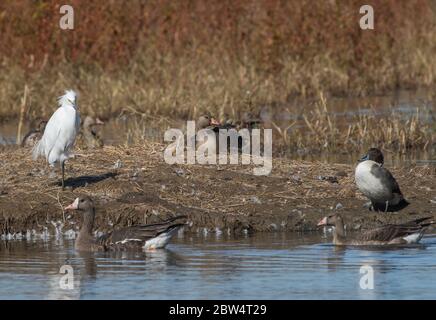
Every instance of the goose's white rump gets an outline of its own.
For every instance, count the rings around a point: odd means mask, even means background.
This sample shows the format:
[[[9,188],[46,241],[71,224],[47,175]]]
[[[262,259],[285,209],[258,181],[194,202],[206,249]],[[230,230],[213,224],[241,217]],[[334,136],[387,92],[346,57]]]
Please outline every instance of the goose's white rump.
[[[59,107],[51,117],[48,122],[42,138],[33,149],[33,157],[35,160],[39,156],[44,156],[49,164],[52,165],[57,162],[63,163],[68,157],[70,149],[73,145],[80,126],[80,117],[76,107],[76,93],[72,90],[67,90],[64,95],[59,98]]]

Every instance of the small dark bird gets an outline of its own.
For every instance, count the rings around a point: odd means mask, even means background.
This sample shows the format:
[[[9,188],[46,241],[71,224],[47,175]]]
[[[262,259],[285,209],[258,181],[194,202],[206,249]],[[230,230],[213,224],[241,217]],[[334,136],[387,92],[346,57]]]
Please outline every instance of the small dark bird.
[[[73,203],[65,208],[65,210],[77,210],[82,216],[82,225],[78,236],[75,241],[75,248],[79,251],[112,251],[139,250],[143,249],[148,250],[152,250],[164,248],[168,244],[172,237],[181,227],[185,226],[185,223],[175,222],[185,220],[187,216],[177,216],[160,223],[135,225],[114,230],[103,235],[97,238],[93,237],[93,232],[95,216],[95,207],[91,197],[77,197]]]
[[[388,212],[398,211],[408,206],[409,202],[405,200],[403,195],[397,182],[391,173],[387,169],[383,167],[384,159],[382,152],[376,148],[371,148],[364,157],[361,158],[355,170],[355,181],[358,188],[371,202],[369,206],[370,210]]]

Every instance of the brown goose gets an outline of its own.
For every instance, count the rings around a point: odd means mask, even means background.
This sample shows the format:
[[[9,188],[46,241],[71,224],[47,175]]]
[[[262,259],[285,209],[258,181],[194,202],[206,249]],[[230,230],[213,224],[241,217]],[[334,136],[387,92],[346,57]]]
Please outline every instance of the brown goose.
[[[103,146],[103,141],[99,135],[98,134],[95,128],[96,125],[102,125],[105,123],[98,118],[94,118],[90,116],[88,116],[84,119],[83,126],[83,132],[82,134],[84,142],[89,149],[98,148]]]
[[[31,129],[24,137],[21,144],[22,147],[33,147],[42,137],[44,133],[47,122],[48,121],[40,121],[38,124],[37,128]]]
[[[196,123],[197,130],[204,129],[209,127],[213,130],[216,126],[220,126],[220,122],[218,121],[210,115],[208,114],[204,114],[199,117]]]
[[[229,130],[233,129],[237,131],[238,127],[234,125],[232,120],[229,119],[222,124],[221,122],[206,114],[199,117],[196,124],[197,130],[206,129],[212,129],[216,137],[215,141],[212,139],[206,141],[203,145],[205,148],[207,143],[209,148],[213,148],[213,144],[215,143],[215,148],[217,153],[219,152],[219,142],[220,138],[219,134],[221,129],[225,130]],[[231,149],[231,142],[234,138],[237,143],[236,150],[241,150],[243,145],[242,137],[238,135],[235,131],[228,131],[228,135],[226,140],[228,153]]]
[[[184,223],[175,223],[176,220],[186,219],[186,216],[178,216],[160,223],[150,224],[143,224],[117,229],[103,235],[97,238],[93,237],[93,230],[95,215],[95,208],[91,197],[77,197],[73,203],[65,208],[65,210],[78,210],[83,216],[82,225],[75,243],[76,250],[81,251],[111,251],[134,250],[152,250],[164,248],[168,243],[172,237],[179,229],[185,225]]]
[[[418,243],[421,239],[425,231],[433,222],[427,221],[433,217],[419,218],[403,224],[390,224],[372,229],[366,230],[353,239],[347,237],[345,233],[343,218],[338,214],[334,214],[323,218],[318,224],[318,226],[331,226],[335,227],[333,233],[333,244],[338,245],[351,245],[355,246],[360,245],[390,245],[411,244]]]

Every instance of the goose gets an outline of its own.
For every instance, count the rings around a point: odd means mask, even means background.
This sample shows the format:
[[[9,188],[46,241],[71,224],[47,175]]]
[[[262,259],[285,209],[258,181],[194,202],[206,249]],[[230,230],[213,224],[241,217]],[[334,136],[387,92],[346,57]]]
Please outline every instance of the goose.
[[[197,132],[200,130],[208,129],[212,130],[215,134],[216,135],[216,139],[210,139],[209,137],[205,138],[204,142],[200,144],[197,143],[197,135],[193,136],[192,138],[195,142],[196,150],[200,146],[206,147],[211,150],[211,149],[215,148],[218,153],[218,134],[219,130],[220,122],[213,117],[209,114],[202,114],[204,115],[200,115],[196,122],[196,128]]]
[[[21,143],[22,148],[23,147],[32,147],[36,145],[37,143],[42,137],[44,133],[47,122],[43,120],[39,122],[37,128],[32,128],[24,137]]]
[[[376,228],[363,231],[356,237],[352,239],[347,237],[345,233],[343,218],[338,213],[324,217],[316,226],[333,226],[333,244],[338,245],[350,245],[355,246],[362,245],[366,245],[370,246],[375,245],[390,245],[415,244],[419,242],[428,226],[435,223],[427,221],[433,217],[419,218],[403,224],[389,224]]]
[[[63,210],[74,210],[80,212],[82,216],[82,225],[78,235],[75,241],[75,247],[77,251],[113,251],[136,250],[144,249],[148,251],[152,251],[156,249],[162,249],[168,244],[172,237],[181,227],[185,226],[185,223],[177,223],[176,220],[181,220],[186,218],[186,216],[177,216],[160,223],[148,224],[139,224],[114,230],[96,238],[93,235],[94,222],[96,212],[93,200],[89,197],[78,197],[68,206]]]
[[[383,167],[384,159],[382,152],[376,148],[371,148],[364,157],[361,158],[355,170],[355,181],[358,188],[371,201],[368,205],[369,209],[375,211],[381,211],[388,212],[398,211],[408,206],[409,202],[405,200],[403,195],[397,182],[391,173],[387,169]]]
[[[236,151],[240,151],[244,144],[242,137],[237,132],[240,128],[236,125],[234,123],[232,119],[227,119],[222,123],[215,119],[210,117],[210,121],[208,125],[206,125],[209,118],[208,115],[203,115],[198,119],[197,124],[198,129],[209,129],[213,130],[213,131],[216,136],[215,142],[216,152],[219,153],[219,136],[220,130],[228,130],[228,135],[226,140],[227,148],[227,152],[230,152],[232,150],[231,145],[231,138],[237,139],[237,146],[235,149]],[[212,149],[213,140],[208,140],[204,143],[208,143]],[[236,131],[229,131],[233,129]]]
[[[103,141],[95,129],[96,124],[97,125],[102,125],[105,123],[98,118],[94,118],[90,116],[86,116],[83,122],[83,128],[82,137],[84,141],[84,142],[88,148],[98,148],[103,146]]]
[[[46,125],[43,136],[33,148],[33,159],[35,160],[40,156],[44,156],[49,165],[53,167],[56,162],[60,163],[62,174],[62,190],[65,190],[65,183],[64,179],[65,173],[65,161],[70,158],[69,151],[74,144],[80,125],[80,117],[77,104],[77,94],[72,90],[67,90],[63,96],[59,97],[58,101],[59,107],[50,118]]]
[[[204,115],[200,115],[196,122],[196,124],[197,130],[206,129],[206,128],[210,128],[214,131],[216,127],[221,125],[219,121],[212,117],[211,115],[207,114],[202,114]]]

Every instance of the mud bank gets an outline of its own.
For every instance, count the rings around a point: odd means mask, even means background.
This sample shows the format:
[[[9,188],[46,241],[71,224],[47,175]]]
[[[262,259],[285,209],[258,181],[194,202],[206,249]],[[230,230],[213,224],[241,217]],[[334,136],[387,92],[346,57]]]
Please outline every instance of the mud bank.
[[[31,161],[30,150],[13,147],[4,147],[0,151],[0,234],[5,238],[25,238],[58,234],[72,235],[79,226],[79,217],[62,209],[80,195],[91,195],[97,203],[97,226],[99,231],[104,231],[113,227],[155,222],[177,214],[186,214],[189,218],[189,224],[184,232],[226,232],[231,233],[265,231],[306,231],[317,230],[316,224],[324,216],[333,212],[339,212],[343,215],[349,229],[356,230],[390,222],[397,222],[429,215],[436,216],[436,168],[429,166],[411,166],[400,168],[390,168],[397,179],[406,197],[412,204],[399,213],[372,213],[361,207],[366,200],[354,186],[354,168],[349,165],[274,159],[272,173],[268,176],[253,176],[251,166],[217,165],[167,165],[163,159],[163,145],[150,143],[131,147],[106,147],[96,150],[76,150],[76,157],[67,163],[67,191],[60,191],[59,176],[49,178],[49,169],[43,160]]]

